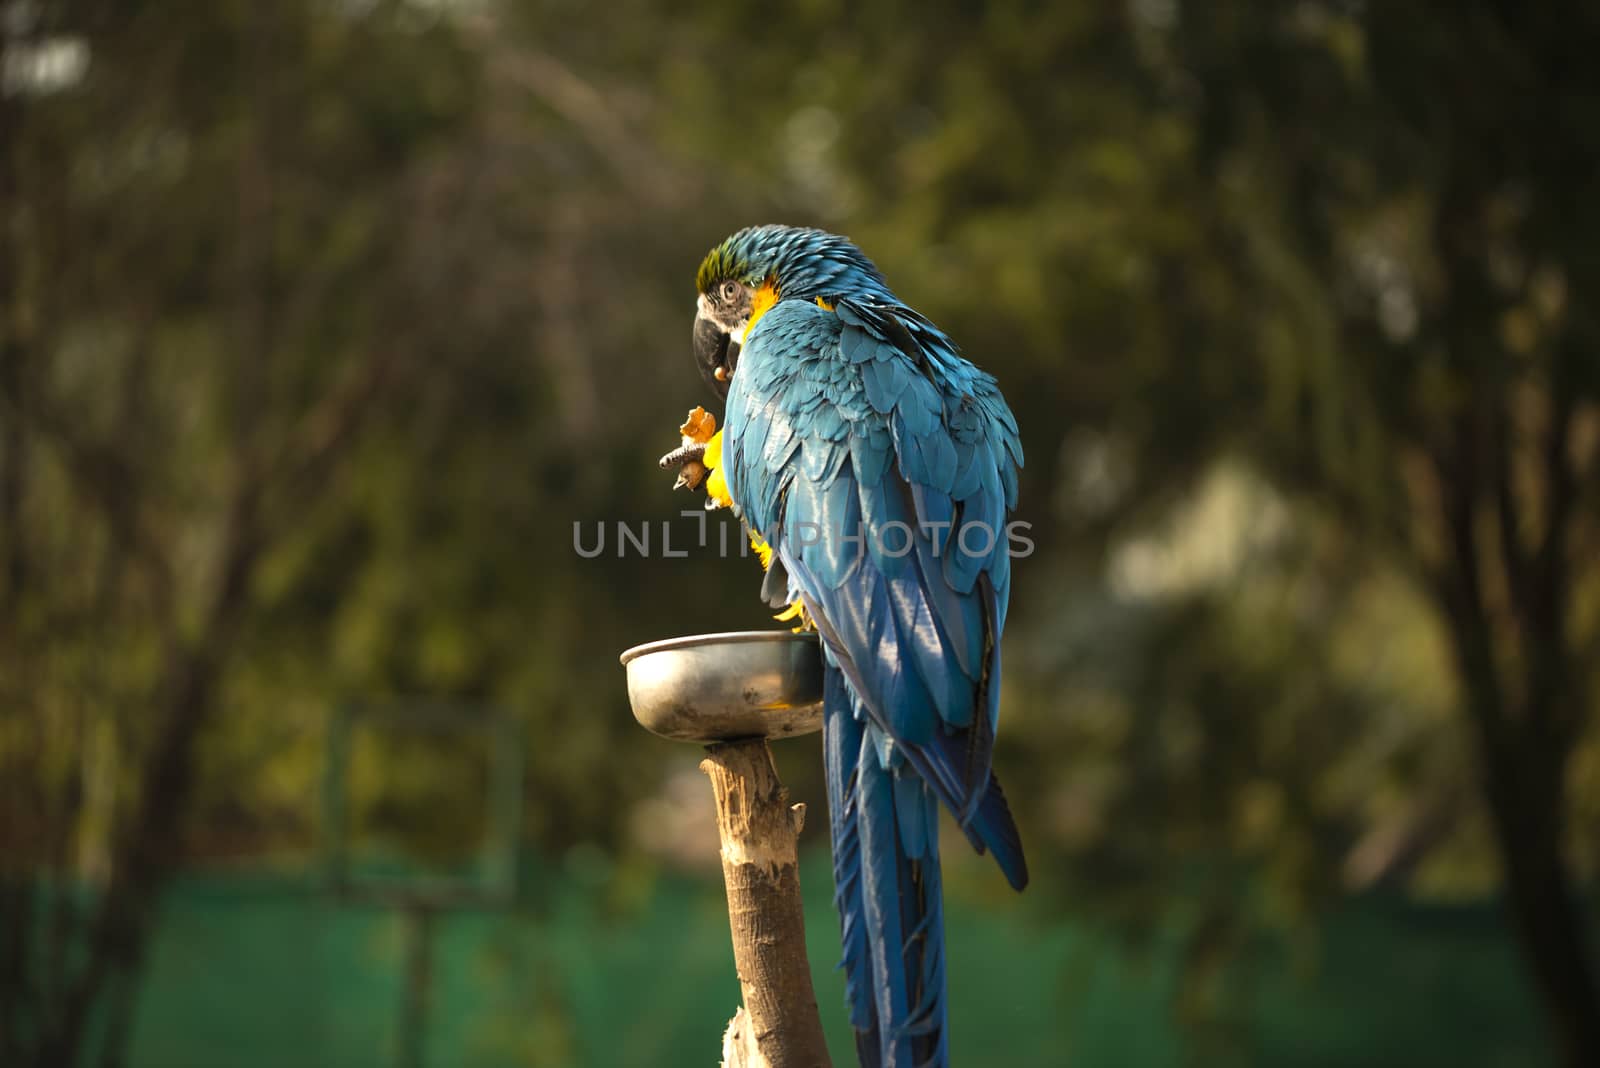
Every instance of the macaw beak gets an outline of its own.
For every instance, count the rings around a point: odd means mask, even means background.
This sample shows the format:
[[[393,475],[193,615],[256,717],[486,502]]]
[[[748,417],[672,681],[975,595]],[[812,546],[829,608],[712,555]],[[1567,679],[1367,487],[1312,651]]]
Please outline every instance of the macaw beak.
[[[696,364],[710,387],[721,398],[726,398],[730,382],[737,363],[740,347],[724,329],[710,318],[702,314],[697,316],[694,326],[693,341]]]

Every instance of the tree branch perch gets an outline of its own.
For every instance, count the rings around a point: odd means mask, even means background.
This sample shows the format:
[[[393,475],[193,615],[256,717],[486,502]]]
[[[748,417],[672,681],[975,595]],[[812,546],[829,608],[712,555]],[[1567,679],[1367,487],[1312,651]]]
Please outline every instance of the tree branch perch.
[[[827,1068],[830,1064],[814,994],[804,940],[804,919],[798,872],[797,838],[804,821],[804,805],[788,805],[788,794],[777,775],[767,743],[761,738],[712,745],[700,766],[713,785],[735,961],[744,1003],[731,1021],[724,1039],[724,1068]]]

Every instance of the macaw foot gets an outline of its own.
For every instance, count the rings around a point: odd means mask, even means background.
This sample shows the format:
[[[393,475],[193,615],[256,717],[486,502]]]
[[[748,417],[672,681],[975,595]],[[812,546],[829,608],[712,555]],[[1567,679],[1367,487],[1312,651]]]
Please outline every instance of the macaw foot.
[[[687,488],[691,490],[698,489],[708,476],[709,470],[702,461],[706,448],[704,442],[687,442],[681,446],[662,456],[658,462],[660,467],[665,470],[680,469],[673,489]]]
[[[716,418],[702,408],[695,407],[679,430],[681,445],[659,459],[661,469],[679,471],[674,488],[699,489],[703,484],[708,495],[707,509],[727,507],[732,503],[721,475],[716,469],[720,462],[720,434],[716,431]]]
[[[805,607],[804,602],[797,600],[784,612],[773,617],[776,621],[785,622],[797,620],[797,625],[791,628],[792,632],[797,634],[817,629],[815,624]]]

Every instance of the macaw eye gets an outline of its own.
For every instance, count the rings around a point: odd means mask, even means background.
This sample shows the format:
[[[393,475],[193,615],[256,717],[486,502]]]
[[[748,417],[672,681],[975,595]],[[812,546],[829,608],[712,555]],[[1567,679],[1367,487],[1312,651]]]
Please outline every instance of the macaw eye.
[[[739,285],[735,282],[731,280],[723,282],[720,288],[721,292],[721,296],[724,301],[732,301],[737,295],[739,291]]]

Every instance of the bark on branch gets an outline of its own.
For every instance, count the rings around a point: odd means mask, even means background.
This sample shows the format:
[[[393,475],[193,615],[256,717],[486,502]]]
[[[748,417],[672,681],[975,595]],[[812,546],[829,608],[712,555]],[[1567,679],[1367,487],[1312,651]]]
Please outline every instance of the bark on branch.
[[[734,954],[744,1004],[730,1023],[724,1042],[724,1068],[826,1068],[830,1065],[805,950],[803,912],[798,873],[797,837],[804,820],[804,806],[789,806],[787,792],[778,777],[765,739],[752,739],[710,746],[700,769],[709,776],[714,792]]]

